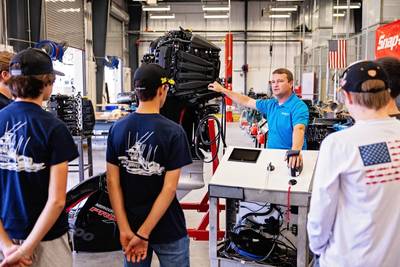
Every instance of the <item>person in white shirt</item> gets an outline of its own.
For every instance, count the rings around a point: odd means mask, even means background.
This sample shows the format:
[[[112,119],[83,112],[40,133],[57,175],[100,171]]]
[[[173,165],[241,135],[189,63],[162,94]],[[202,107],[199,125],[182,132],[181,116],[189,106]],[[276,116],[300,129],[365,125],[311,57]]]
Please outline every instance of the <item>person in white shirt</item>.
[[[400,121],[389,117],[386,107],[390,99],[390,91],[388,87],[388,78],[380,66],[370,60],[352,64],[345,72],[341,81],[341,91],[346,105],[351,115],[356,121],[355,125],[345,130],[331,134],[322,143],[314,176],[312,196],[307,228],[310,248],[316,256],[315,266],[344,267],[350,266],[355,267],[400,266],[400,207]]]

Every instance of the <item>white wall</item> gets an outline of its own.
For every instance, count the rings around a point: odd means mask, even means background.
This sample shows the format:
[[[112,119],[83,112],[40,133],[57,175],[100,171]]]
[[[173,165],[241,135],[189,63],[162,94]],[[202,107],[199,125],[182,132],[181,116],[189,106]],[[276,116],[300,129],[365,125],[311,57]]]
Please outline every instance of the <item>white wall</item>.
[[[123,91],[122,84],[122,71],[123,73],[122,61],[123,60],[119,59],[119,64],[118,68],[114,69],[112,69],[106,66],[104,68],[104,81],[107,85],[110,99],[110,103],[116,103],[116,101],[117,95]]]
[[[383,0],[383,16],[382,21],[384,22],[388,22],[392,21],[397,20],[400,18],[400,1],[398,0]]]
[[[83,74],[84,76],[83,67],[84,53],[82,50],[70,47],[65,51],[62,62],[58,61],[53,61],[54,69],[62,71],[66,75],[62,76],[56,76],[56,80],[54,84],[53,90],[53,94],[61,94],[74,95],[78,93],[78,92],[82,95],[84,95],[84,81]]]
[[[362,41],[362,58],[367,59],[375,59],[375,33],[377,28],[382,25],[395,20],[400,19],[400,0],[383,0],[379,1],[373,0],[363,0],[363,13],[362,26],[363,30]]]

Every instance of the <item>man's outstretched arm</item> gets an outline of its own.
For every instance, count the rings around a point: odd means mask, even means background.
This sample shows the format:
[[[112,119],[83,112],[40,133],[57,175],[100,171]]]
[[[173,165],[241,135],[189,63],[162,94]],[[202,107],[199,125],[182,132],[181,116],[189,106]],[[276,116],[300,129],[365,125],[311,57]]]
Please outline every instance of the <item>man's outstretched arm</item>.
[[[220,84],[217,82],[215,82],[208,85],[208,89],[217,92],[221,93],[225,95],[234,101],[234,102],[246,107],[253,109],[256,109],[256,100],[245,95],[239,94],[241,93],[234,92],[225,88]]]

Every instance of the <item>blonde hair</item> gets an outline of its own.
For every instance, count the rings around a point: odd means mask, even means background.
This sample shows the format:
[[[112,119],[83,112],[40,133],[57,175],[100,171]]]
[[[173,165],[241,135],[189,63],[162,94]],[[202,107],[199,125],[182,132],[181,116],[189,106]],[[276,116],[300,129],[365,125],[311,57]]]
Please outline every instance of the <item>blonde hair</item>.
[[[0,72],[5,71],[9,71],[9,65],[11,60],[14,55],[15,54],[5,51],[0,51]]]
[[[386,106],[389,102],[391,98],[390,95],[390,90],[386,90],[385,83],[381,80],[367,80],[361,84],[361,90],[364,92],[359,93],[349,92],[352,96],[354,103],[369,109],[378,110]],[[378,92],[372,92],[378,90],[382,90]]]

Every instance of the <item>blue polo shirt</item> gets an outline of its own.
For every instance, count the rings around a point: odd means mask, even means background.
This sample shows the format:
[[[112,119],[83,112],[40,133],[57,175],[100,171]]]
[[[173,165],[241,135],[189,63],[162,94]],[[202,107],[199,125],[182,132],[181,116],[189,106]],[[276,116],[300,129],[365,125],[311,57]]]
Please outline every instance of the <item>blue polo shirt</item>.
[[[292,140],[293,128],[298,124],[308,125],[309,117],[309,112],[306,104],[293,93],[283,104],[279,104],[277,99],[272,99],[266,100],[260,99],[256,101],[256,106],[257,110],[266,115],[268,123],[268,139],[267,144],[268,148],[279,149],[292,149]],[[302,149],[306,149],[306,138]]]

